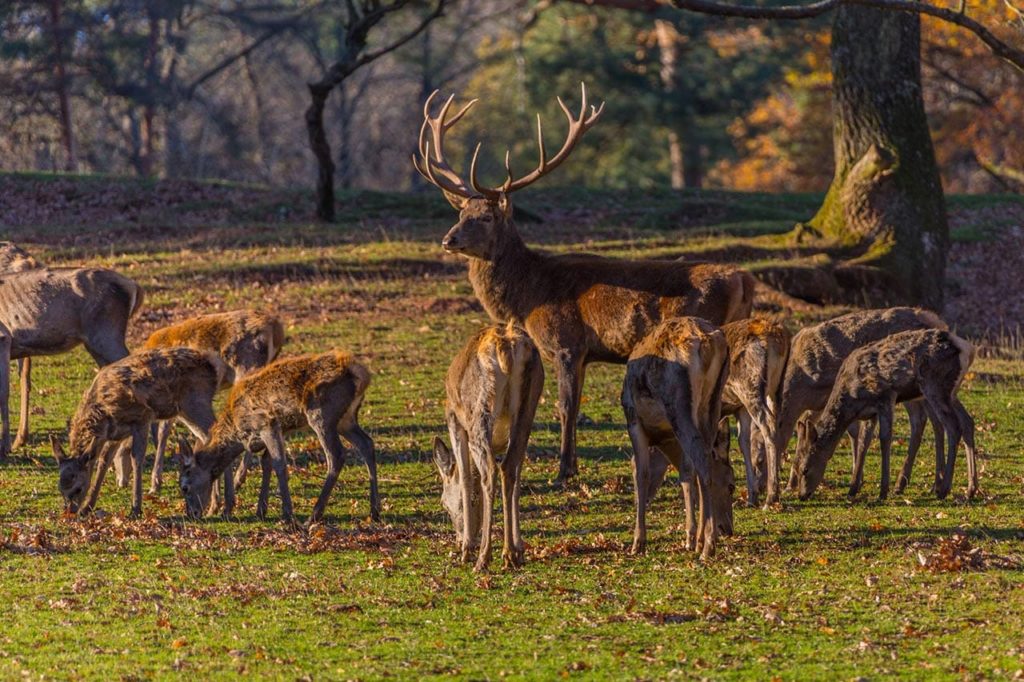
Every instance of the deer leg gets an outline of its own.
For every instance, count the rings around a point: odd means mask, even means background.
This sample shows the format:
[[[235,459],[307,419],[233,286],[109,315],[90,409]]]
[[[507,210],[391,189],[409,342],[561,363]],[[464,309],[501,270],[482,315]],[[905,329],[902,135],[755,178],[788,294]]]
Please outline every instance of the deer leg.
[[[247,477],[248,471],[252,464],[253,455],[247,448],[243,453],[239,460],[239,462],[234,475],[234,487],[237,492],[243,485]]]
[[[894,398],[890,398],[879,406],[877,418],[881,455],[881,475],[879,499],[883,500],[887,499],[890,484],[891,454]]]
[[[965,445],[968,474],[968,484],[967,495],[968,499],[973,499],[979,490],[977,463],[974,436],[975,424],[973,419],[958,399],[953,397],[953,406]]]
[[[11,350],[12,346],[12,337],[6,329],[0,324],[0,461],[6,458],[11,452],[10,425],[9,400]]]
[[[650,443],[641,425],[633,417],[627,425],[628,432],[633,446],[632,468],[634,481],[635,501],[635,515],[634,536],[631,550],[631,554],[643,554],[646,549],[646,515],[650,470]]]
[[[563,484],[578,473],[578,465],[576,449],[576,430],[585,370],[583,362],[569,351],[563,350],[557,354],[555,366],[558,389],[558,407],[561,430],[560,467],[556,483]]]
[[[929,407],[928,409],[928,416],[933,430],[933,434],[935,453],[935,467],[934,478],[932,486],[932,492],[936,495],[941,488],[943,472],[945,468],[945,431],[941,422]]]
[[[173,420],[162,420],[155,425],[157,430],[156,447],[153,469],[151,473],[150,492],[152,495],[158,493],[162,485],[162,479],[163,467],[167,444],[170,435],[173,429]]]
[[[96,461],[93,466],[94,468],[89,490],[83,503],[79,508],[78,515],[83,516],[88,515],[95,507],[107,469],[109,468],[114,450],[118,445],[118,443],[109,442],[104,444]]]
[[[757,453],[764,452],[764,469],[763,476],[759,476],[759,485],[762,477],[765,481],[766,496],[764,504],[766,509],[779,501],[781,484],[779,480],[781,465],[775,441],[775,427],[773,417],[763,409],[759,407],[750,415],[755,425],[751,432],[752,443],[758,445]]]
[[[269,494],[269,488],[272,470],[269,454],[265,452],[261,457],[261,482],[256,511],[256,518],[262,521],[265,520],[267,510]]]
[[[271,466],[276,474],[282,506],[282,520],[287,524],[294,524],[293,508],[288,481],[287,456],[282,433],[279,426],[275,424],[263,430],[260,436],[268,451]]]
[[[311,427],[316,434],[327,459],[327,472],[325,480],[308,522],[311,525],[321,520],[345,459],[345,452],[337,431],[337,414],[327,414],[321,409],[314,409],[307,412],[307,419]]]
[[[495,477],[495,464],[490,441],[491,435],[489,428],[486,433],[480,433],[470,441],[471,464],[479,474],[481,495],[480,534],[481,540],[474,571],[479,572],[486,571],[492,557],[492,535]]]
[[[112,462],[115,471],[116,483],[119,488],[127,488],[130,486],[133,473],[132,447],[130,440],[120,441],[114,452]]]
[[[20,402],[19,425],[12,448],[17,449],[21,447],[28,441],[29,433],[29,401],[31,389],[31,357],[25,357],[18,360],[20,385]]]
[[[863,485],[863,475],[866,456],[874,436],[876,425],[875,418],[858,422],[854,421],[848,429],[852,443],[852,460],[851,481],[848,496],[855,497],[860,491]]]
[[[945,459],[943,475],[935,494],[940,499],[944,499],[952,489],[953,477],[956,455],[961,435],[960,431],[959,420],[952,405],[952,396],[943,394],[928,383],[922,383],[922,392],[930,409],[942,425],[946,435],[948,448]]]
[[[710,482],[709,477],[700,475],[700,471],[695,471],[700,498],[700,527],[698,545],[702,560],[709,560],[715,554],[717,535],[717,524],[711,513],[712,507],[710,493]]]
[[[745,409],[741,409],[737,415],[739,445],[744,461],[747,490],[747,507],[758,507],[758,487],[757,476],[752,455],[752,430],[753,424],[750,413]]]
[[[375,449],[375,445],[371,437],[353,420],[352,424],[347,426],[343,425],[342,434],[359,453],[363,457],[369,477],[369,487],[370,519],[375,522],[380,522],[381,502],[379,493]]]
[[[131,451],[134,463],[133,472],[133,500],[130,516],[135,519],[142,516],[143,489],[143,467],[148,441],[149,424],[147,423],[142,426],[133,428],[131,440]]]
[[[896,485],[896,493],[901,494],[909,483],[914,463],[923,438],[923,434],[927,416],[926,409],[922,401],[914,400],[904,403],[907,412],[910,425],[910,433],[907,453]]]

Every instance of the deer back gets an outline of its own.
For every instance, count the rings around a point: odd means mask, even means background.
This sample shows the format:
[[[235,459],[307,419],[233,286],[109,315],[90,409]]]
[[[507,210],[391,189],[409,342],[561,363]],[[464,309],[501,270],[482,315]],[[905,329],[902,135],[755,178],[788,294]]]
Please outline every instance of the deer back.
[[[41,268],[0,274],[0,320],[12,331],[16,357],[22,350],[42,354],[67,350],[76,345],[85,337],[92,337],[106,332],[122,340],[129,320],[141,306],[143,296],[141,288],[131,280],[113,271],[99,268]]]
[[[729,347],[730,362],[729,377],[722,395],[723,411],[734,412],[754,400],[766,406],[771,414],[775,413],[778,396],[789,353],[791,335],[783,326],[766,320],[756,318],[741,320],[724,325],[722,329]]]
[[[131,435],[131,427],[156,419],[170,419],[178,414],[179,406],[185,399],[198,395],[212,397],[227,368],[217,355],[184,348],[167,348],[140,352],[101,368],[85,393],[71,421],[70,438],[72,456],[79,455],[94,441],[120,440]]]
[[[651,424],[668,422],[664,404],[676,395],[685,402],[671,407],[677,414],[685,411],[700,432],[709,448],[714,443],[721,403],[721,394],[728,377],[729,365],[729,349],[723,332],[704,319],[688,317],[666,319],[635,348],[628,362],[623,401],[628,409],[637,409],[642,422]]]
[[[212,441],[222,438],[239,438],[256,434],[272,422],[278,423],[285,432],[305,426],[307,412],[340,394],[331,390],[347,383],[351,391],[341,392],[351,400],[351,405],[341,406],[349,411],[360,404],[371,379],[370,371],[349,353],[338,351],[283,358],[255,371],[236,382],[231,389],[224,409],[219,416],[213,430]]]
[[[511,419],[519,410],[520,405],[527,397],[524,392],[530,374],[540,363],[539,353],[528,335],[522,329],[511,324],[486,327],[473,335],[452,362],[446,377],[446,411],[455,415],[461,425],[469,431],[479,426],[479,421],[486,415],[493,417],[495,424],[494,442],[506,444]]]
[[[226,378],[229,383],[274,360],[280,352],[284,338],[283,326],[278,318],[264,313],[251,311],[236,311],[199,316],[154,331],[144,344],[144,348],[182,346],[218,353],[233,372]]]

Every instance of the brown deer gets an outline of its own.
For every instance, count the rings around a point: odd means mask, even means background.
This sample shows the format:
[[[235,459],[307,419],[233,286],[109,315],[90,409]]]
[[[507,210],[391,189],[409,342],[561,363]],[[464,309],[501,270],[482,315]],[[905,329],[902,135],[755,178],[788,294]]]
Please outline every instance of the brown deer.
[[[18,359],[20,386],[20,407],[19,426],[11,449],[18,449],[27,441],[29,433],[29,401],[31,389],[31,358],[27,356]],[[7,272],[20,272],[44,267],[42,263],[26,251],[10,241],[0,241],[0,273]]]
[[[345,453],[338,431],[363,455],[370,478],[370,508],[372,520],[379,521],[380,510],[374,443],[358,423],[358,413],[370,380],[370,372],[349,354],[337,350],[320,354],[291,357],[278,360],[244,377],[232,387],[225,407],[211,430],[209,441],[194,448],[182,440],[179,452],[181,468],[180,487],[189,517],[199,518],[209,506],[214,481],[246,450],[263,450],[261,487],[256,516],[264,520],[267,511],[271,470],[276,474],[282,505],[282,516],[286,523],[293,523],[293,509],[289,489],[284,434],[308,426],[315,432],[328,459],[328,473],[309,520],[310,524],[320,521],[343,464]],[[225,485],[225,514],[230,514],[234,504],[233,489]]]
[[[775,444],[778,408],[778,394],[787,361],[791,336],[782,325],[759,319],[746,319],[723,325],[722,329],[730,350],[730,365],[728,377],[722,395],[722,415],[737,415],[739,444],[744,460],[748,493],[747,506],[757,506],[760,484],[756,469],[759,461],[758,452],[763,448],[766,467],[767,506],[778,500],[780,464]]]
[[[232,385],[253,371],[266,365],[276,359],[284,342],[284,327],[277,317],[261,312],[243,310],[197,316],[154,331],[142,346],[144,350],[169,347],[187,347],[195,350],[215,352],[228,367],[221,390]],[[158,426],[156,453],[151,479],[150,493],[156,493],[161,487],[164,456],[169,435],[173,427],[173,422],[165,421]],[[234,481],[236,490],[244,480],[246,471],[246,460],[244,456]],[[118,475],[119,483],[128,472],[121,461]]]
[[[538,350],[525,332],[510,323],[505,326],[490,326],[475,334],[454,359],[447,374],[445,411],[451,450],[439,436],[434,439],[434,460],[442,479],[442,501],[453,522],[463,561],[469,562],[474,547],[479,547],[474,570],[486,571],[491,557],[491,536],[496,468],[501,472],[504,544],[502,554],[504,568],[520,567],[524,562],[524,547],[520,530],[520,477],[530,431],[543,386],[544,372]]]
[[[664,464],[652,463],[652,452],[658,451],[680,471],[687,521],[687,547],[699,550],[705,559],[714,554],[717,532],[731,533],[734,480],[727,453],[715,448],[719,444],[721,397],[729,372],[729,349],[723,332],[705,320],[689,317],[666,319],[635,347],[628,360],[621,400],[633,449],[633,466],[636,501],[633,553],[643,553],[646,547],[646,513],[649,498],[664,474]],[[697,503],[699,522],[695,524],[693,510]],[[698,495],[692,494],[695,479]]]
[[[121,441],[130,438],[134,464],[134,478],[132,516],[142,513],[142,467],[151,423],[156,420],[181,419],[199,438],[205,438],[214,421],[212,399],[227,370],[217,355],[183,348],[143,351],[101,368],[82,398],[70,424],[68,454],[55,437],[51,442],[60,470],[59,486],[68,510],[74,513],[86,513],[94,507],[113,451]],[[95,478],[90,489],[89,480],[94,472]]]
[[[922,398],[942,425],[949,442],[942,482],[937,492],[940,499],[945,497],[951,489],[956,452],[962,436],[966,444],[968,476],[968,498],[978,491],[976,460],[973,436],[974,422],[955,395],[975,356],[975,350],[970,343],[946,330],[928,329],[901,332],[856,349],[843,362],[825,408],[808,430],[808,454],[801,464],[799,487],[800,499],[807,499],[821,482],[827,464],[846,428],[856,420],[877,417],[882,457],[882,498],[886,497],[889,481],[889,461],[892,436],[893,407],[898,402]]]
[[[934,313],[919,308],[895,307],[853,312],[800,330],[793,337],[782,383],[776,442],[776,450],[780,458],[804,413],[811,413],[802,425],[808,424],[813,414],[822,410],[827,402],[843,360],[859,347],[885,338],[898,332],[925,329],[948,329],[947,325]],[[899,490],[909,479],[910,470],[921,442],[926,415],[924,403],[910,401],[905,404],[911,423],[910,443]],[[854,462],[862,461],[868,444],[867,432],[862,436],[857,424],[851,423],[851,435],[854,439]],[[800,437],[790,476],[789,487],[795,489],[800,465],[805,455],[804,439]],[[936,430],[936,486],[941,476],[942,460],[941,430]],[[859,490],[855,473],[851,494]],[[942,429],[940,424],[933,419],[933,429]]]
[[[135,282],[111,270],[96,268],[35,268],[0,273],[0,420],[2,424],[0,435],[0,460],[11,452],[9,406],[10,360],[63,353],[82,343],[100,367],[129,355],[124,341],[127,325],[143,303],[143,291]],[[20,443],[28,436],[30,367],[22,363]]]
[[[551,159],[547,156],[538,117],[539,165],[527,175],[514,179],[506,154],[507,179],[498,187],[483,187],[477,178],[478,145],[471,164],[468,184],[444,160],[444,134],[464,116],[476,100],[471,101],[449,119],[448,115],[454,95],[447,100],[436,117],[430,114],[436,92],[426,101],[419,142],[419,157],[412,160],[422,176],[440,189],[459,214],[459,219],[441,243],[445,251],[469,258],[469,277],[476,295],[495,322],[513,321],[525,329],[546,359],[554,364],[558,387],[558,409],[561,431],[559,482],[576,474],[575,430],[586,366],[592,362],[625,363],[636,344],[664,318],[685,315],[699,316],[718,324],[750,316],[755,283],[750,273],[728,266],[655,260],[631,261],[588,255],[549,255],[528,248],[512,221],[510,195],[553,171],[566,160],[582,135],[598,121],[604,106],[588,108],[584,87],[580,114],[576,117],[558,100],[570,124],[564,145]]]

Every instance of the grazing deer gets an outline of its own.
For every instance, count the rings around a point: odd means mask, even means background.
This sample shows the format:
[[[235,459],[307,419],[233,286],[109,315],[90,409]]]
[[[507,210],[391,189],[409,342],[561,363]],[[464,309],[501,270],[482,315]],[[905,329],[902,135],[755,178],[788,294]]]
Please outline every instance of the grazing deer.
[[[264,449],[261,486],[256,517],[264,519],[267,511],[271,470],[276,474],[282,503],[282,519],[293,524],[293,509],[289,490],[284,435],[308,425],[316,434],[327,457],[328,473],[309,520],[310,524],[320,521],[344,461],[345,452],[338,431],[363,455],[370,478],[370,517],[378,522],[380,510],[374,443],[358,423],[358,413],[370,380],[370,372],[349,354],[337,350],[323,353],[280,359],[246,376],[233,385],[224,408],[210,432],[210,440],[194,449],[182,440],[179,452],[181,468],[180,487],[189,517],[199,518],[209,506],[213,484],[245,450]],[[233,489],[225,485],[225,514],[230,514],[234,504]]]
[[[973,497],[978,488],[975,450],[973,436],[974,422],[955,395],[975,356],[975,350],[970,343],[946,330],[929,329],[901,332],[856,349],[843,362],[825,408],[815,423],[810,424],[808,430],[808,454],[802,465],[799,482],[800,499],[807,499],[821,482],[826,467],[843,433],[854,420],[877,417],[882,456],[882,499],[886,497],[889,481],[889,460],[892,437],[893,406],[898,402],[922,398],[941,424],[948,438],[948,449],[942,483],[937,491],[940,500],[950,492],[957,449],[962,436],[966,445],[968,469],[968,497]]]
[[[171,347],[187,347],[195,350],[215,352],[228,367],[221,389],[232,385],[253,371],[268,364],[277,358],[284,342],[284,327],[277,317],[260,312],[244,310],[198,316],[157,330],[151,334],[143,345],[143,349]],[[165,421],[159,424],[155,459],[151,479],[150,493],[156,493],[161,487],[164,456],[168,438],[173,427],[173,422]],[[244,480],[247,461],[244,457],[234,482],[236,490]],[[122,465],[118,472],[119,482],[127,474],[127,468]]]
[[[764,503],[769,506],[778,500],[780,464],[775,444],[778,408],[778,395],[789,351],[790,333],[780,325],[762,319],[746,319],[723,325],[722,329],[730,350],[730,366],[727,380],[722,395],[722,415],[737,414],[738,438],[744,461],[748,493],[747,506],[757,506],[759,483],[755,465],[760,461],[754,450],[763,448],[765,456],[767,496]]]
[[[124,339],[128,322],[141,306],[143,298],[142,289],[133,281],[111,270],[96,268],[36,268],[0,273],[0,420],[2,424],[0,435],[0,460],[11,451],[9,408],[10,360],[63,353],[82,343],[99,366],[104,366],[129,355]],[[29,365],[22,364],[21,420],[19,427],[19,444],[28,436],[28,398],[30,391]]]
[[[727,452],[716,451],[715,446],[719,441],[721,397],[729,372],[729,349],[723,332],[705,320],[689,317],[666,319],[635,347],[628,360],[621,400],[633,449],[633,467],[636,499],[636,518],[632,553],[642,553],[646,547],[646,512],[649,497],[664,476],[664,464],[651,463],[652,451],[657,450],[680,471],[687,519],[687,547],[700,551],[705,559],[713,554],[718,531],[731,533],[732,517],[731,502],[734,480]],[[699,499],[699,523],[694,523],[693,507]],[[694,478],[699,498],[693,495]]]
[[[511,194],[535,182],[562,164],[585,132],[596,123],[604,107],[591,107],[589,115],[584,87],[580,115],[575,118],[559,100],[570,126],[563,146],[550,160],[546,154],[538,118],[539,165],[531,173],[514,180],[506,154],[507,179],[498,188],[483,187],[476,177],[478,146],[471,165],[468,184],[444,160],[444,134],[464,116],[476,99],[448,119],[453,96],[446,101],[437,117],[430,114],[436,92],[426,101],[419,143],[419,157],[412,160],[421,175],[441,189],[460,217],[441,242],[447,252],[469,258],[469,275],[475,294],[495,322],[513,321],[525,329],[546,360],[553,362],[558,385],[558,409],[561,431],[559,482],[576,474],[575,432],[586,366],[592,362],[625,363],[635,346],[664,318],[686,315],[700,316],[718,324],[750,316],[755,283],[750,273],[728,266],[653,260],[631,261],[588,255],[548,255],[528,248],[512,221]]]
[[[853,312],[803,329],[793,336],[782,385],[775,444],[780,459],[803,414],[816,413],[823,409],[834,385],[842,362],[857,348],[903,331],[926,329],[947,329],[946,324],[934,313],[919,308],[896,307]],[[908,465],[912,465],[923,434],[925,408],[921,403],[907,402],[905,406],[911,418],[910,445],[901,480],[909,480]],[[851,424],[851,435],[854,439],[854,461],[862,461],[868,444],[868,430],[861,436],[858,424]],[[800,436],[790,475],[789,488],[795,490],[799,468],[805,456],[804,439]],[[942,469],[941,432],[936,430],[936,485],[938,485]],[[940,428],[937,421],[933,421],[933,428]],[[850,494],[857,494],[852,485]]]
[[[55,437],[51,441],[60,472],[59,487],[70,512],[86,513],[94,507],[114,448],[122,441],[130,437],[134,460],[133,516],[142,515],[142,465],[152,421],[179,418],[200,438],[205,438],[214,421],[212,406],[213,397],[227,370],[217,355],[184,348],[170,348],[143,351],[101,368],[85,393],[70,423],[68,455]],[[90,489],[90,476],[95,470],[95,478]]]
[[[502,554],[504,568],[519,567],[524,563],[524,547],[520,530],[520,477],[530,431],[543,386],[544,372],[538,350],[525,332],[511,324],[488,327],[475,334],[454,359],[447,374],[445,411],[451,445],[450,450],[440,436],[434,439],[434,460],[442,479],[442,501],[453,522],[463,561],[469,562],[474,548],[479,547],[474,570],[485,571],[491,559],[491,536],[496,468],[501,472],[504,544]]]

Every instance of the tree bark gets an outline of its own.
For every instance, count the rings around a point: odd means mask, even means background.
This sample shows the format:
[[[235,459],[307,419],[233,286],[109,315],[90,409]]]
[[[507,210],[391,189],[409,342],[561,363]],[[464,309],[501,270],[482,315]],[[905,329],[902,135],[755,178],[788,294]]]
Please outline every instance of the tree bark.
[[[316,215],[319,220],[333,222],[336,216],[335,211],[334,176],[335,166],[324,126],[324,110],[331,88],[311,84],[309,88],[311,97],[311,102],[305,113],[306,124],[310,147],[316,160],[318,168],[316,187]]]
[[[835,174],[823,204],[810,224],[818,233],[858,249],[861,255],[835,268],[836,281],[845,289],[860,291],[870,304],[917,303],[941,311],[946,255],[949,241],[947,217],[942,188],[922,100],[920,57],[920,26],[919,15],[843,5],[836,12],[832,35],[833,115]]]
[[[66,72],[64,48],[66,33],[62,26],[62,0],[51,0],[49,8],[50,12],[51,28],[54,46],[54,69],[55,85],[58,97],[61,134],[65,153],[65,170],[69,172],[77,171],[78,163],[71,115],[70,90]]]

